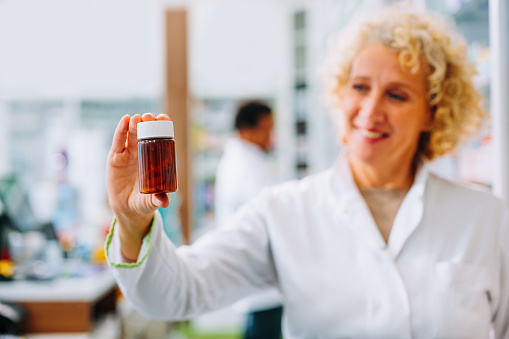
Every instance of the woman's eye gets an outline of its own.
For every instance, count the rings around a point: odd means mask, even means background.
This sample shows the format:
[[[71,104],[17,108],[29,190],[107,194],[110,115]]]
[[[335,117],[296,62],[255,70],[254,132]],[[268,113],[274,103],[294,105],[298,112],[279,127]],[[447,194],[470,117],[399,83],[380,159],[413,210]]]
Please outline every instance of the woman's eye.
[[[396,100],[397,101],[404,101],[407,99],[404,96],[396,93],[389,93],[389,97],[392,99]]]
[[[358,91],[362,91],[366,90],[366,86],[365,86],[361,84],[355,84],[351,87],[354,87],[352,88]]]

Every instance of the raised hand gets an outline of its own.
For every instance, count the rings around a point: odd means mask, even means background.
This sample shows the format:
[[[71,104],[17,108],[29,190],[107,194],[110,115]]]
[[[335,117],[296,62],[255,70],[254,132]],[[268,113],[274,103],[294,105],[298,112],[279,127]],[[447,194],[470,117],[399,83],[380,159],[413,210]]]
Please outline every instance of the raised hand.
[[[141,116],[137,114],[132,117],[128,115],[122,117],[115,131],[110,151],[108,155],[106,173],[106,184],[109,203],[117,219],[116,227],[118,227],[120,237],[122,253],[125,258],[130,261],[136,261],[142,242],[143,237],[147,234],[155,211],[160,207],[167,207],[169,203],[169,194],[161,194],[149,195],[139,193],[137,143],[137,124],[143,121],[170,120],[168,116],[160,114],[157,118],[151,113],[146,113]]]

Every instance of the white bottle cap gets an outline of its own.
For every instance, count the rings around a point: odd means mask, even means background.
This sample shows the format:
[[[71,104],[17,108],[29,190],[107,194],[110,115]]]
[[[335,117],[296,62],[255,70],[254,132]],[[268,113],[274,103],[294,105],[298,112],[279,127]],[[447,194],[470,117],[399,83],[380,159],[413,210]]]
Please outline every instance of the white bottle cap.
[[[174,138],[174,130],[172,121],[162,120],[157,121],[153,121],[141,122],[137,124],[137,136],[138,140],[144,139],[155,138]]]

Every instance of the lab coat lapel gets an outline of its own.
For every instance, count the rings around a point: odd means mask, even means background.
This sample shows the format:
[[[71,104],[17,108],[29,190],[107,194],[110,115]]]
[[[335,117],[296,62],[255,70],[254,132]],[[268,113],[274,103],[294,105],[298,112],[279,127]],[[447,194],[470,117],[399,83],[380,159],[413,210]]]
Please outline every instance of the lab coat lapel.
[[[355,233],[361,238],[361,243],[365,243],[371,248],[378,251],[386,247],[385,242],[380,232],[368,207],[354,182],[353,177],[346,158],[346,154],[342,154],[336,163],[333,174],[333,188],[334,194],[339,205],[339,216],[344,223]]]
[[[398,256],[408,239],[418,226],[422,220],[424,207],[424,193],[427,180],[429,173],[427,165],[423,164],[420,169],[411,188],[404,199],[396,215],[391,231],[388,242],[389,251],[390,251],[395,259]]]
[[[352,174],[348,164],[346,153],[342,153],[336,162],[333,174],[333,190],[339,205],[339,210],[340,218],[374,250],[388,249],[394,258],[398,256],[407,240],[419,225],[422,219],[424,206],[424,194],[426,183],[429,173],[428,167],[424,161],[419,170],[413,185],[407,194],[398,211],[390,234],[388,244],[386,244],[380,232],[368,207],[354,182]]]

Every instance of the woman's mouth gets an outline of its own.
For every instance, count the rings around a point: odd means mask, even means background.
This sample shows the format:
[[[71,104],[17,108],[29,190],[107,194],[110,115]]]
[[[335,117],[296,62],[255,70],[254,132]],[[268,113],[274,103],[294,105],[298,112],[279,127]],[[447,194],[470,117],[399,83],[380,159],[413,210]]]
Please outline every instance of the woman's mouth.
[[[358,128],[359,132],[365,137],[371,139],[380,139],[385,137],[389,135],[386,134],[381,132],[372,131],[362,128]]]

